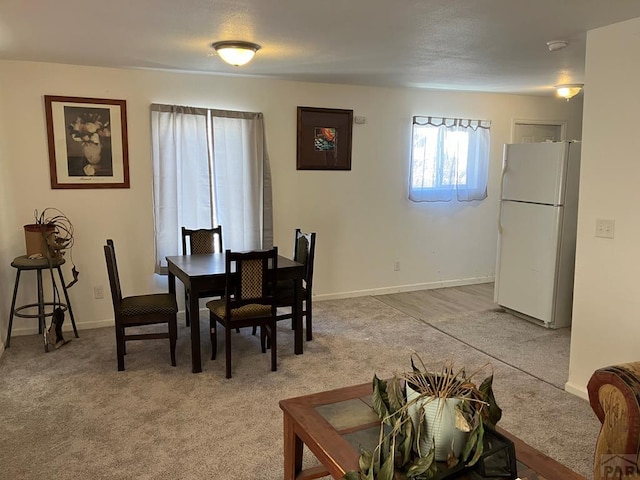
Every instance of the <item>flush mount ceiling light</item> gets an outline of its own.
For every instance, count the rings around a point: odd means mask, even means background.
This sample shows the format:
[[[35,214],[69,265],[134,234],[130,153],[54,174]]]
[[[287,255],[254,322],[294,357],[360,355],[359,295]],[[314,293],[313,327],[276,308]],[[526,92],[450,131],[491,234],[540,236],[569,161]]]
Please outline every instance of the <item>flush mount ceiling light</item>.
[[[227,63],[234,66],[241,66],[246,64],[253,58],[255,54],[261,47],[254,43],[242,41],[219,41],[221,42],[216,42],[211,45],[216,51],[219,56]]]
[[[583,84],[565,84],[561,85],[556,86],[557,95],[561,97],[566,99],[567,101],[579,93],[583,89]]]
[[[552,52],[564,49],[568,46],[568,41],[562,40],[554,40],[546,43],[548,50]]]

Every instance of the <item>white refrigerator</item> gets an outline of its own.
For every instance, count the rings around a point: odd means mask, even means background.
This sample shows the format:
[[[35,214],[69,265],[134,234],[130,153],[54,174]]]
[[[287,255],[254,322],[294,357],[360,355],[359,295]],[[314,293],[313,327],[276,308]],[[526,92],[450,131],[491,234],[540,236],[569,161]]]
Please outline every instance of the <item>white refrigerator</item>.
[[[498,226],[498,244],[494,301],[508,311],[549,328],[565,327],[571,325],[580,163],[580,142],[546,142],[542,143],[508,144],[504,146],[500,206]]]

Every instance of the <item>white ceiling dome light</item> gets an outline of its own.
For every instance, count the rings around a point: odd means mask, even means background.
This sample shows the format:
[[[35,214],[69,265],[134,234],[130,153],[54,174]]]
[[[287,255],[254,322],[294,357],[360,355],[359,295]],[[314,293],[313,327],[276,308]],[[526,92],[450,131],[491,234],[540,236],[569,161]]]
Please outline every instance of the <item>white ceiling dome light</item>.
[[[568,46],[568,41],[564,40],[554,40],[546,43],[547,47],[548,47],[549,51],[553,52],[564,49]]]
[[[211,45],[216,51],[219,56],[227,63],[234,66],[241,66],[246,64],[251,61],[255,54],[261,47],[254,43],[242,41],[219,41],[221,42],[216,42]]]
[[[583,84],[564,84],[560,85],[555,86],[558,96],[564,98],[568,101],[573,97],[582,91],[583,87]]]

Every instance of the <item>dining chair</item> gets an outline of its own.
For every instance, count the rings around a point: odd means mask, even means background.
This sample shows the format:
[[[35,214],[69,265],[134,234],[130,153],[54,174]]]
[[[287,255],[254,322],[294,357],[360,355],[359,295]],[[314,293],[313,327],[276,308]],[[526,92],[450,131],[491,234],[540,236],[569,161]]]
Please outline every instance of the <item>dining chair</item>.
[[[124,356],[126,352],[126,342],[134,340],[165,339],[169,337],[171,361],[172,366],[176,366],[177,313],[178,309],[174,294],[164,293],[131,296],[122,298],[122,294],[113,240],[108,239],[104,248],[105,257],[108,273],[115,318],[117,357],[117,363],[118,371],[124,371]],[[164,323],[168,324],[168,331],[160,332],[126,334],[126,329],[130,327],[137,327]]]
[[[217,348],[217,324],[223,325],[225,332],[226,378],[231,378],[231,328],[260,327],[260,341],[262,353],[266,353],[266,342],[269,342],[271,350],[271,371],[277,371],[277,343],[276,339],[277,309],[277,268],[278,248],[263,251],[239,252],[225,251],[225,294],[221,299],[211,300],[206,304],[210,312],[210,332],[212,348],[212,360],[216,360]]]
[[[188,229],[183,226],[181,230],[182,236],[182,251],[183,255],[198,254],[208,254],[222,252],[222,226],[220,225],[210,229]],[[208,291],[199,293],[199,298],[222,297],[225,291]],[[190,292],[185,289],[185,300],[186,326],[190,326],[189,307],[190,304],[189,297]]]
[[[316,236],[316,232],[306,233],[302,232],[298,227],[295,231],[293,260],[297,262],[305,265],[305,271],[302,286],[303,305],[302,314],[305,319],[306,338],[307,342],[312,340],[312,291],[314,260]],[[278,307],[289,307],[292,309],[287,313],[278,316],[278,320],[293,318],[293,307],[295,304],[295,293],[293,281],[287,280],[278,282]]]

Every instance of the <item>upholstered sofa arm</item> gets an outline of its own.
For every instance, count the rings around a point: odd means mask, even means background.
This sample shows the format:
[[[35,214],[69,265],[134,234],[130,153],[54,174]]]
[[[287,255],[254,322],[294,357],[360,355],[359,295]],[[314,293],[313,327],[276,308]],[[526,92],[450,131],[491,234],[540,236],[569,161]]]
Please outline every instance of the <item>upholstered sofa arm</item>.
[[[602,425],[597,441],[594,460],[594,480],[627,479],[639,480],[640,474],[637,468],[640,450],[640,361],[597,369],[592,376],[587,386],[590,404]]]

